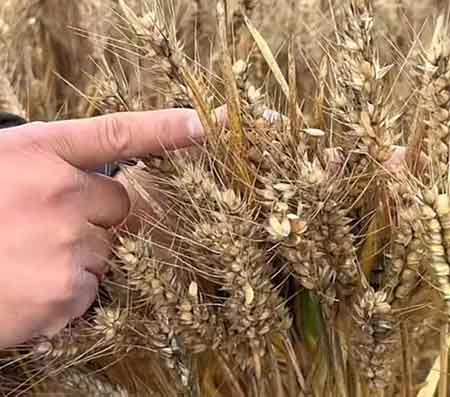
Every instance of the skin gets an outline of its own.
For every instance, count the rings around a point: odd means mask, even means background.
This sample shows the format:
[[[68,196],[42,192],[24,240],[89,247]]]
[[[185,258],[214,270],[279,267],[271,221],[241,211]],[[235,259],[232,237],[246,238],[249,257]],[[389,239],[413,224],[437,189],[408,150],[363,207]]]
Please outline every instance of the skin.
[[[114,114],[97,118],[30,124],[5,130],[0,135],[0,168],[7,171],[0,175],[2,190],[0,197],[1,226],[0,231],[0,316],[2,323],[0,330],[0,349],[26,342],[33,337],[43,335],[51,336],[63,328],[73,319],[83,315],[96,298],[99,282],[107,270],[107,258],[111,255],[112,228],[123,225],[129,216],[131,209],[142,205],[121,176],[116,180],[88,172],[103,164],[158,153],[164,150],[187,147],[202,136],[202,127],[195,111],[173,110]]]

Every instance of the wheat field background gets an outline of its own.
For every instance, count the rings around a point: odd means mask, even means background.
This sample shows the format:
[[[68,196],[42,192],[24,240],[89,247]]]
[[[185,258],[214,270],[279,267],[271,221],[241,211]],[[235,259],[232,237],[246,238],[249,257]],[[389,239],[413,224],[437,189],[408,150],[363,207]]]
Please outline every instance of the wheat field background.
[[[107,113],[179,107],[197,109],[208,140],[188,150],[124,162],[122,170],[152,207],[151,214],[138,214],[145,222],[139,233],[122,232],[97,303],[87,314],[51,340],[39,339],[0,353],[0,394],[4,396],[39,396],[358,397],[443,397],[449,395],[448,372],[450,297],[450,67],[449,2],[440,0],[238,0],[3,0],[0,7],[0,110],[12,112],[34,121],[98,116]]]

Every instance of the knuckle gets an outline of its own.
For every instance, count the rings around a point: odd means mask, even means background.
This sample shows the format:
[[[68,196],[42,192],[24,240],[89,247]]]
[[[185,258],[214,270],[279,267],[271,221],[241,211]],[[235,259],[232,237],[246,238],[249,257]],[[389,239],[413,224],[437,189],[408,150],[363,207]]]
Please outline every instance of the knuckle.
[[[81,227],[76,226],[76,220],[70,217],[71,216],[64,213],[65,217],[64,221],[59,222],[58,229],[54,232],[55,241],[59,246],[58,248],[63,252],[69,254],[73,256],[77,254],[79,250],[77,247],[79,246],[80,234]]]
[[[89,252],[89,257],[86,263],[86,268],[93,273],[100,277],[104,275],[109,269],[109,260],[112,253],[111,242],[108,235],[99,233],[99,234],[92,238],[90,246],[88,250]]]
[[[95,274],[99,279],[103,278],[109,271],[110,270],[110,266],[107,260],[100,260],[102,259],[98,260],[96,264],[94,264],[95,268],[91,273]]]
[[[103,118],[103,125],[101,129],[101,133],[99,135],[100,144],[101,148],[108,152],[112,152],[122,156],[126,156],[129,151],[131,144],[132,137],[131,130],[125,125],[120,120],[117,116],[114,115]]]
[[[95,301],[97,297],[99,285],[97,277],[86,271],[83,271],[80,277],[82,282],[83,286],[82,290],[80,290],[80,294],[77,298],[73,303],[72,310],[72,318],[76,318],[81,317],[86,313]]]
[[[83,258],[80,257],[81,246],[80,242],[79,231],[71,220],[61,224],[55,242],[56,246],[54,251],[56,257],[60,258],[55,284],[53,286],[53,293],[56,300],[60,302],[67,302],[73,299],[76,295],[80,287],[80,281],[82,274],[82,268],[80,263]]]
[[[83,193],[86,190],[88,183],[87,175],[81,171],[67,167],[67,169],[62,169],[52,177],[52,181],[48,186],[47,193],[45,196],[45,202],[53,208],[62,206],[66,207],[69,203],[73,202],[67,198]]]
[[[116,181],[113,182],[115,182],[117,202],[118,208],[118,213],[120,218],[126,218],[129,214],[131,210],[132,206],[132,197],[130,197],[130,193],[129,192],[120,182]]]
[[[72,300],[76,297],[77,292],[76,288],[77,282],[81,274],[81,269],[77,269],[77,267],[67,266],[62,268],[59,275],[56,285],[54,287],[54,296],[57,301],[64,302],[68,302]]]
[[[74,143],[73,139],[65,134],[58,134],[60,135],[54,134],[56,135],[51,135],[51,139],[48,140],[48,143],[51,147],[53,152],[58,153],[64,153],[64,158],[73,158],[76,154],[75,141]]]

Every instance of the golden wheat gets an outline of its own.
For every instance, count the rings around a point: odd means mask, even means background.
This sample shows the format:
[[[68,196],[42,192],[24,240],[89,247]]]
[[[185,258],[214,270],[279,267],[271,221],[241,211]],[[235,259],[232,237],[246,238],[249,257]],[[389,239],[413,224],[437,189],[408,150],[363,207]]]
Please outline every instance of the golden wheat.
[[[408,396],[432,396],[439,384],[439,397],[447,396],[448,324],[450,309],[450,253],[449,144],[449,49],[446,5],[441,1],[378,0],[226,1],[187,0],[81,1],[64,8],[53,0],[32,1],[8,0],[0,8],[1,109],[28,116],[31,120],[90,116],[107,113],[169,107],[190,107],[199,113],[208,141],[189,150],[140,159],[139,165],[126,167],[131,181],[137,166],[140,177],[132,181],[154,209],[155,216],[146,215],[140,232],[121,235],[115,248],[115,257],[98,301],[89,313],[51,340],[37,340],[0,354],[0,392],[6,396],[27,393],[31,395],[196,396]],[[227,123],[219,123],[217,106],[226,106]],[[432,375],[438,366],[443,371],[436,381]]]

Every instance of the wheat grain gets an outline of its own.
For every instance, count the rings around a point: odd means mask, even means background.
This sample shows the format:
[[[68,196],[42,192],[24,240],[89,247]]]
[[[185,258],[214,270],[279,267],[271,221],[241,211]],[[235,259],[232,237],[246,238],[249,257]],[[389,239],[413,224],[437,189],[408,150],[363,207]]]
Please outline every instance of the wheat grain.
[[[376,292],[369,288],[354,305],[354,313],[353,318],[355,329],[352,334],[351,340],[352,344],[350,350],[353,360],[355,360],[358,370],[363,376],[369,384],[369,387],[375,389],[384,388],[389,383],[392,378],[393,354],[396,349],[396,339],[395,325],[391,313],[391,307],[386,301],[387,295],[382,292]]]

